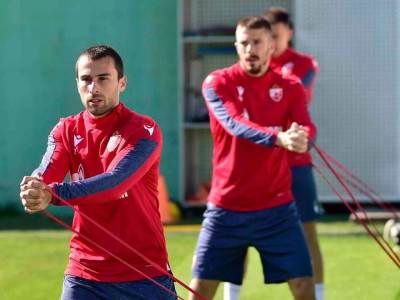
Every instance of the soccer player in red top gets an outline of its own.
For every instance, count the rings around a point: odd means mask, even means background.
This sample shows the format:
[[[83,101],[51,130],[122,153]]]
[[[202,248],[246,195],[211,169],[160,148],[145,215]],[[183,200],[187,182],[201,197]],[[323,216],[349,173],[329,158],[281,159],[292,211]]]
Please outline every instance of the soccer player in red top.
[[[323,283],[323,269],[322,258],[319,246],[315,222],[318,217],[319,206],[317,201],[316,186],[312,170],[312,161],[310,152],[302,153],[288,152],[288,159],[292,174],[292,190],[303,226],[312,259],[316,294],[317,300],[322,300],[324,292]],[[285,76],[289,76],[294,75],[300,79],[306,92],[306,99],[309,106],[311,102],[316,75],[319,70],[318,66],[314,58],[299,52],[290,47],[290,43],[293,35],[293,24],[288,13],[285,9],[278,7],[271,7],[265,12],[265,16],[271,24],[273,36],[275,43],[275,48],[271,58],[271,67],[276,68]],[[225,283],[224,290],[225,300],[238,300],[241,286],[230,283]]]
[[[302,223],[309,248],[312,260],[315,287],[317,300],[323,300],[324,296],[323,273],[323,261],[318,239],[316,228],[316,221],[319,215],[319,207],[316,190],[316,185],[312,168],[312,158],[310,152],[302,153],[288,153],[289,164],[291,168],[292,176],[292,190]],[[306,91],[308,106],[311,102],[316,75],[319,70],[317,63],[313,57],[299,52],[290,47],[291,40],[293,35],[293,24],[289,14],[284,8],[276,7],[271,7],[264,14],[271,24],[273,36],[276,44],[274,53],[272,55],[271,65],[278,68],[285,75],[293,75],[298,77],[301,81]]]
[[[161,131],[156,123],[151,118],[133,112],[120,102],[120,93],[124,91],[127,83],[127,78],[124,74],[123,63],[119,54],[110,46],[101,45],[90,48],[81,53],[76,63],[76,79],[78,91],[85,110],[77,115],[61,119],[51,132],[48,141],[47,150],[40,165],[31,175],[23,178],[20,189],[21,200],[27,212],[32,213],[46,209],[49,204],[60,205],[60,201],[52,197],[51,191],[76,207],[72,228],[78,232],[87,236],[145,274],[171,290],[175,291],[173,282],[170,278],[138,257],[128,249],[103,232],[81,214],[87,215],[160,266],[169,272],[167,252],[158,207],[158,194],[157,187],[162,141]],[[177,299],[174,295],[168,293],[143,276],[87,241],[78,234],[73,234],[70,244],[69,262],[65,273],[62,300],[101,299]],[[68,172],[71,181],[62,183]]]
[[[259,252],[264,270],[264,282],[269,283],[288,282],[295,299],[314,299],[311,260],[291,191],[291,175],[286,156],[287,150],[302,153],[308,150],[310,140],[315,137],[316,129],[311,120],[307,109],[305,92],[301,83],[297,78],[284,76],[269,66],[274,44],[269,22],[264,17],[246,17],[238,22],[236,29],[236,47],[240,62],[230,67],[212,72],[203,83],[203,95],[209,111],[211,131],[214,143],[212,185],[193,264],[191,287],[212,300],[220,281],[241,284],[243,277],[244,261],[248,247],[253,246]],[[190,293],[190,299],[198,299]]]

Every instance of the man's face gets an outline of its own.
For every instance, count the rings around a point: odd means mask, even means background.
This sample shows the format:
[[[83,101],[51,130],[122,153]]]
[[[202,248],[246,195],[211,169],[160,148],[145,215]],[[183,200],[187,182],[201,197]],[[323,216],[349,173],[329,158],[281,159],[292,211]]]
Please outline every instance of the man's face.
[[[236,41],[235,45],[239,58],[240,65],[243,70],[250,75],[255,76],[260,76],[265,73],[268,68],[271,54],[273,50],[273,42],[270,34],[265,28],[255,29],[249,29],[245,27],[238,26],[236,30]]]
[[[275,42],[275,50],[272,55],[274,56],[278,56],[282,54],[289,46],[289,43],[292,37],[293,33],[289,26],[283,23],[277,23],[273,25],[272,26],[272,35]]]
[[[92,60],[86,55],[84,55],[79,58],[77,65],[77,87],[83,104],[86,109],[93,117],[98,118],[106,115],[115,107],[119,104],[119,96],[120,92],[124,91],[128,79],[124,76],[119,79],[112,57],[107,56],[96,60]]]

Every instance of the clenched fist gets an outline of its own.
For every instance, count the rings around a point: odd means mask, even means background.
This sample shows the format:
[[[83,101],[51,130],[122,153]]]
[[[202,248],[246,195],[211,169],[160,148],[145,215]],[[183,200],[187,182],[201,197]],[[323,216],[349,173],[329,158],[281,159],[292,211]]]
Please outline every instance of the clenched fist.
[[[51,188],[43,182],[40,178],[36,177],[28,176],[24,176],[20,185],[20,198],[26,212],[33,213],[46,209],[52,199]]]

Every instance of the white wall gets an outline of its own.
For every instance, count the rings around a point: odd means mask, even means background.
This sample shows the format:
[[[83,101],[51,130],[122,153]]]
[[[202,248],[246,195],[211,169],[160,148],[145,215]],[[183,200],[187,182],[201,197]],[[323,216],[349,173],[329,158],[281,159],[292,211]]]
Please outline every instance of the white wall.
[[[400,200],[399,180],[400,172],[399,147],[400,143],[399,94],[399,23],[399,5],[397,0],[295,0],[296,48],[307,53],[312,53],[318,60],[321,70],[318,79],[311,111],[319,130],[318,142],[320,146],[337,159],[345,164],[385,198],[389,200]],[[324,201],[338,200],[337,198],[317,176],[320,199]]]

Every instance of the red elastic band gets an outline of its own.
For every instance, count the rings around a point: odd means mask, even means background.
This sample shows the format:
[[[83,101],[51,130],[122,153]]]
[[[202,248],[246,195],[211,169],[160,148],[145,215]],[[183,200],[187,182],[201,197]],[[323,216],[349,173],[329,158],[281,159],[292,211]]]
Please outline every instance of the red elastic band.
[[[357,200],[354,196],[350,190],[346,185],[343,180],[330,163],[329,159],[325,155],[324,151],[322,151],[316,144],[312,144],[326,166],[331,172],[335,177],[341,186],[344,190],[350,197],[355,205],[364,213],[366,220],[371,223],[376,230],[377,234],[373,233],[368,226],[358,215],[348,202],[333,185],[324,174],[320,168],[314,163],[314,167],[328,185],[341,200],[349,210],[349,211],[353,213],[358,222],[365,228],[368,233],[378,244],[395,264],[400,268],[400,259],[394,251],[372,223],[371,222],[365,210]],[[384,242],[384,244],[380,241],[378,237],[380,237]]]

